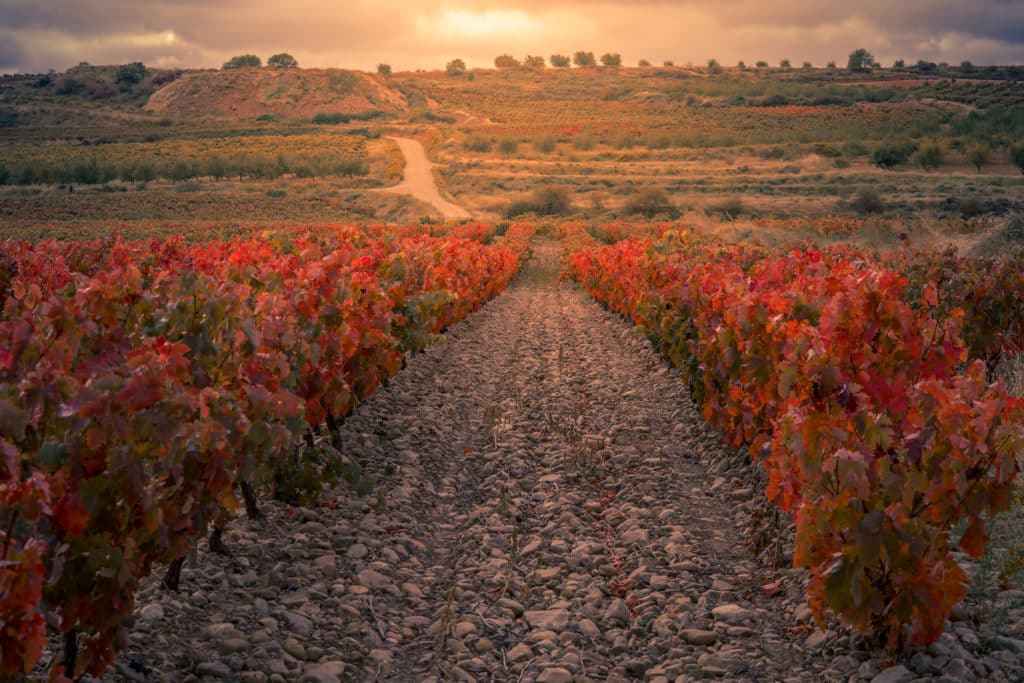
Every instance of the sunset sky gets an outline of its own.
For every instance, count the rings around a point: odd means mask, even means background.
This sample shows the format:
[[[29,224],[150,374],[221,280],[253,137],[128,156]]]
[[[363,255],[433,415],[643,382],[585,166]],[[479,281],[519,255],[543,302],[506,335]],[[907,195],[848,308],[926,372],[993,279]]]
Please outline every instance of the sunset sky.
[[[577,50],[621,53],[625,64],[634,66],[638,59],[703,64],[712,56],[724,64],[763,59],[773,64],[786,57],[796,65],[807,59],[820,66],[832,58],[843,64],[849,51],[863,45],[887,66],[896,58],[987,64],[1024,63],[1024,3],[1020,0],[902,0],[863,0],[844,2],[705,0],[638,0],[633,2],[541,0],[510,2],[499,0],[460,0],[433,2],[394,0],[367,0],[262,2],[249,0],[0,0],[0,73],[62,70],[81,61],[104,64],[141,60],[152,66],[218,67],[230,56],[249,51],[264,58],[280,50],[293,54],[303,66],[371,69],[384,61],[396,70],[442,68],[447,61],[458,56],[472,66],[492,66],[496,54],[571,54]]]

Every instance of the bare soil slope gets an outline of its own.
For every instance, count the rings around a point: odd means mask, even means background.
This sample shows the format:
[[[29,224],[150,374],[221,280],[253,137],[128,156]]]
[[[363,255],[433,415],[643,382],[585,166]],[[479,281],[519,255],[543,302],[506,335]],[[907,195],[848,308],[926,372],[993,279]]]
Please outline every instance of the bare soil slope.
[[[357,114],[375,110],[395,112],[408,111],[407,102],[401,94],[387,85],[383,78],[371,74],[335,69],[237,69],[239,70],[190,72],[154,93],[144,108],[155,112],[178,113],[210,113],[253,118],[262,114],[275,114],[293,118],[307,118],[319,113]]]

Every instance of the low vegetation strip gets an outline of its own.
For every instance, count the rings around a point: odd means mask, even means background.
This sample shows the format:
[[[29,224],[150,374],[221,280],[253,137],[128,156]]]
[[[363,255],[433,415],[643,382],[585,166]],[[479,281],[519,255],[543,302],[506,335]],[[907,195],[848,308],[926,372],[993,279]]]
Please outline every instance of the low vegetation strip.
[[[956,298],[987,297],[984,292],[950,292],[926,275],[911,281],[866,255],[842,247],[830,253],[808,249],[779,255],[753,247],[704,244],[680,232],[656,240],[634,239],[599,247],[577,234],[569,263],[574,276],[599,300],[643,326],[684,374],[705,417],[722,429],[730,443],[747,446],[769,473],[768,497],[796,519],[795,566],[809,569],[808,601],[821,625],[827,608],[862,632],[883,635],[891,651],[936,640],[955,603],[966,594],[966,577],[953,552],[958,548],[978,558],[987,544],[986,520],[1007,506],[1018,471],[1017,457],[1024,449],[1024,405],[998,384],[987,383],[985,362],[968,357],[973,344],[964,340],[965,312]],[[999,345],[1014,339],[1013,330],[990,342]],[[1001,322],[1020,330],[1021,309],[1012,320]],[[997,271],[1007,263],[998,260],[987,266]]]
[[[335,228],[189,246],[180,240],[128,244],[116,239],[87,243],[0,243],[0,287],[6,294],[0,327],[0,523],[4,552],[0,577],[0,677],[30,674],[49,635],[63,638],[65,656],[48,664],[52,676],[100,675],[125,641],[139,581],[158,565],[170,565],[166,585],[176,586],[183,558],[201,533],[222,528],[238,507],[234,490],[241,489],[249,515],[259,516],[253,488],[265,487],[280,499],[294,503],[318,499],[323,488],[340,476],[359,477],[342,466],[338,427],[355,407],[402,367],[404,353],[424,348],[441,332],[502,290],[527,256],[533,229],[512,225],[498,241],[490,228],[472,225],[433,238],[417,228]],[[326,424],[332,445],[314,442],[313,435]]]

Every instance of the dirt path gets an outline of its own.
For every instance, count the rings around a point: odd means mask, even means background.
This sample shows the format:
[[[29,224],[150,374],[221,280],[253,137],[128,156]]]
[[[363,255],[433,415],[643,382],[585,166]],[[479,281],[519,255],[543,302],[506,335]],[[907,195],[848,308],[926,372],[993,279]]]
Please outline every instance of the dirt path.
[[[439,192],[432,170],[433,165],[429,160],[421,143],[416,140],[404,138],[390,138],[398,144],[406,160],[402,183],[384,190],[388,192],[410,195],[433,206],[447,219],[470,218],[469,212],[463,208],[444,199]]]
[[[378,479],[375,493],[361,499],[345,484],[334,491],[336,506],[291,511],[266,502],[267,522],[237,520],[225,535],[236,556],[226,561],[203,552],[199,568],[185,570],[181,594],[168,594],[151,583],[141,596],[132,649],[118,660],[121,680],[362,681],[682,682],[704,678],[750,681],[870,681],[881,672],[883,658],[842,633],[811,629],[797,573],[771,573],[749,554],[747,526],[760,494],[751,488],[749,471],[702,421],[675,374],[634,331],[569,283],[558,282],[558,246],[540,241],[526,270],[510,290],[452,329],[350,418],[344,427],[346,451]],[[979,637],[969,629],[950,633],[911,660],[921,677],[953,672],[952,679],[1012,680],[1022,661],[1011,638],[997,659],[974,654]],[[890,683],[915,677],[901,665],[880,674]],[[781,577],[781,592],[769,598],[760,587]]]

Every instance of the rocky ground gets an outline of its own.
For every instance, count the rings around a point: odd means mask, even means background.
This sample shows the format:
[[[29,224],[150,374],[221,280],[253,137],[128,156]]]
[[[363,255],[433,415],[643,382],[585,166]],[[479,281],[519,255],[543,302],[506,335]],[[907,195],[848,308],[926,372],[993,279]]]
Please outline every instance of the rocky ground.
[[[510,290],[450,332],[348,420],[344,428],[347,456],[367,464],[378,480],[374,494],[361,498],[344,485],[335,492],[337,506],[292,510],[265,501],[266,522],[237,520],[225,534],[232,559],[201,552],[197,568],[185,568],[181,592],[171,595],[152,581],[142,594],[132,644],[108,675],[111,680],[368,681],[683,681],[705,678],[751,681],[1023,680],[1024,618],[1019,591],[997,595],[999,610],[979,604],[960,609],[942,640],[896,664],[839,627],[817,631],[802,597],[803,576],[786,567],[786,544],[761,543],[759,559],[751,553],[750,532],[775,523],[764,515],[759,478],[742,456],[730,451],[700,418],[674,372],[624,323],[558,277],[558,246],[541,241],[526,271]],[[764,560],[775,554],[783,569]]]

